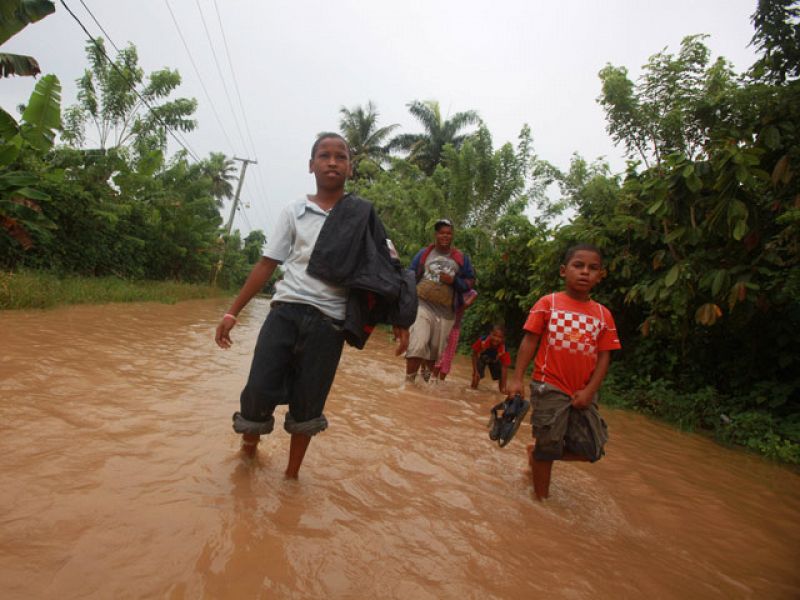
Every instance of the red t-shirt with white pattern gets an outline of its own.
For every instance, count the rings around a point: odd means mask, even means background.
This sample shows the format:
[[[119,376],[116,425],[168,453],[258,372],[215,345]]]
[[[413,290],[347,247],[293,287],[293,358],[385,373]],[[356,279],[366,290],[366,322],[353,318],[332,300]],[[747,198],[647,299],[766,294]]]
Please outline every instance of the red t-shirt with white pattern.
[[[586,386],[596,366],[598,352],[614,350],[621,348],[612,314],[605,306],[593,301],[580,301],[570,298],[564,291],[541,297],[531,310],[523,327],[525,331],[541,336],[541,341],[536,355],[533,379],[553,385],[571,396]]]

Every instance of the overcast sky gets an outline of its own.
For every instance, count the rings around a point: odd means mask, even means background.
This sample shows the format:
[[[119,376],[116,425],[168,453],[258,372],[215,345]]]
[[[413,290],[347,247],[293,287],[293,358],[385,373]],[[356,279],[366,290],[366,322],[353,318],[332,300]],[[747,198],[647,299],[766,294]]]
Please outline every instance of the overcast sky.
[[[597,73],[607,63],[627,67],[634,78],[649,56],[665,48],[676,53],[684,36],[704,32],[713,57],[724,56],[741,72],[754,62],[754,51],[748,45],[753,33],[749,19],[757,0],[582,0],[545,2],[538,0],[469,0],[339,1],[299,0],[65,0],[92,35],[103,36],[86,6],[118,47],[135,43],[145,72],[167,67],[178,69],[184,80],[176,95],[197,98],[198,129],[184,137],[192,151],[201,158],[213,151],[259,160],[247,172],[242,196],[244,204],[233,225],[244,232],[260,228],[269,234],[278,211],[286,203],[315,188],[307,169],[310,147],[318,131],[338,130],[340,106],[352,108],[372,100],[380,112],[380,125],[399,123],[403,132],[421,131],[405,107],[411,100],[438,100],[444,115],[475,109],[487,124],[496,146],[515,141],[525,122],[531,126],[536,154],[564,169],[574,151],[589,159],[605,157],[615,170],[622,170],[621,150],[613,146],[606,132],[603,113],[595,101],[601,89]],[[75,81],[86,67],[85,34],[58,0],[56,13],[22,31],[3,46],[2,51],[34,55],[45,73],[56,73],[63,85],[62,107],[75,103]],[[10,111],[29,96],[35,82],[28,77],[0,80],[0,106]],[[229,68],[226,39],[239,94]],[[218,74],[210,37],[223,76]],[[186,40],[192,59],[180,39],[179,31]],[[179,30],[172,20],[169,7],[177,18]]]

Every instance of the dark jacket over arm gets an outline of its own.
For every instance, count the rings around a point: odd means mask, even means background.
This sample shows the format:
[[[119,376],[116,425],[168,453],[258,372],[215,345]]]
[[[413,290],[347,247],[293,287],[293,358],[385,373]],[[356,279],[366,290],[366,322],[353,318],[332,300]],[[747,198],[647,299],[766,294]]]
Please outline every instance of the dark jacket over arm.
[[[415,277],[413,272],[404,269],[390,248],[383,225],[369,202],[349,193],[337,203],[327,218],[320,232],[307,269],[308,274],[332,284],[346,287],[349,291],[344,328],[347,342],[358,348],[363,347],[375,325],[382,322],[408,329],[416,318],[417,304]]]

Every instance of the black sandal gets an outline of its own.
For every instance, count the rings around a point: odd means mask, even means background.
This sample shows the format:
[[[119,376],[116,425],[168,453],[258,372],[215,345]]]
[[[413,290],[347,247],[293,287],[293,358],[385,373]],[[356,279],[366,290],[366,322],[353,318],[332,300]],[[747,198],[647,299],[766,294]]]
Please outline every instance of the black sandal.
[[[517,394],[515,396],[507,398],[502,402],[496,405],[492,409],[492,415],[490,419],[490,429],[489,436],[492,441],[497,441],[499,446],[503,447],[509,443],[513,438],[530,408],[530,402],[521,397],[521,395]]]

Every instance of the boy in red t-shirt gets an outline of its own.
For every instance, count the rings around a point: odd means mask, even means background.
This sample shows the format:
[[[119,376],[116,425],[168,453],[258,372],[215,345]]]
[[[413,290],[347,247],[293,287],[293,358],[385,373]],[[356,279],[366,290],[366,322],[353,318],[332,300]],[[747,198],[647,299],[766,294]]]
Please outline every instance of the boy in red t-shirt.
[[[520,345],[514,372],[508,388],[509,397],[523,392],[523,379],[528,366],[535,355],[535,362],[531,392],[533,408],[532,424],[535,443],[527,447],[535,495],[540,500],[548,497],[553,459],[595,461],[604,454],[603,447],[608,438],[606,426],[597,409],[597,393],[607,372],[610,361],[610,351],[621,348],[612,314],[608,309],[590,299],[590,291],[604,276],[602,253],[595,246],[580,244],[569,248],[560,269],[560,276],[565,280],[565,291],[547,295],[539,299],[531,310],[524,327],[525,335]]]
[[[472,362],[473,370],[471,388],[477,389],[480,379],[484,378],[487,366],[493,380],[498,381],[499,391],[505,393],[507,374],[507,370],[511,363],[511,358],[504,345],[505,331],[503,325],[494,325],[490,334],[480,338],[471,346],[472,352]]]

